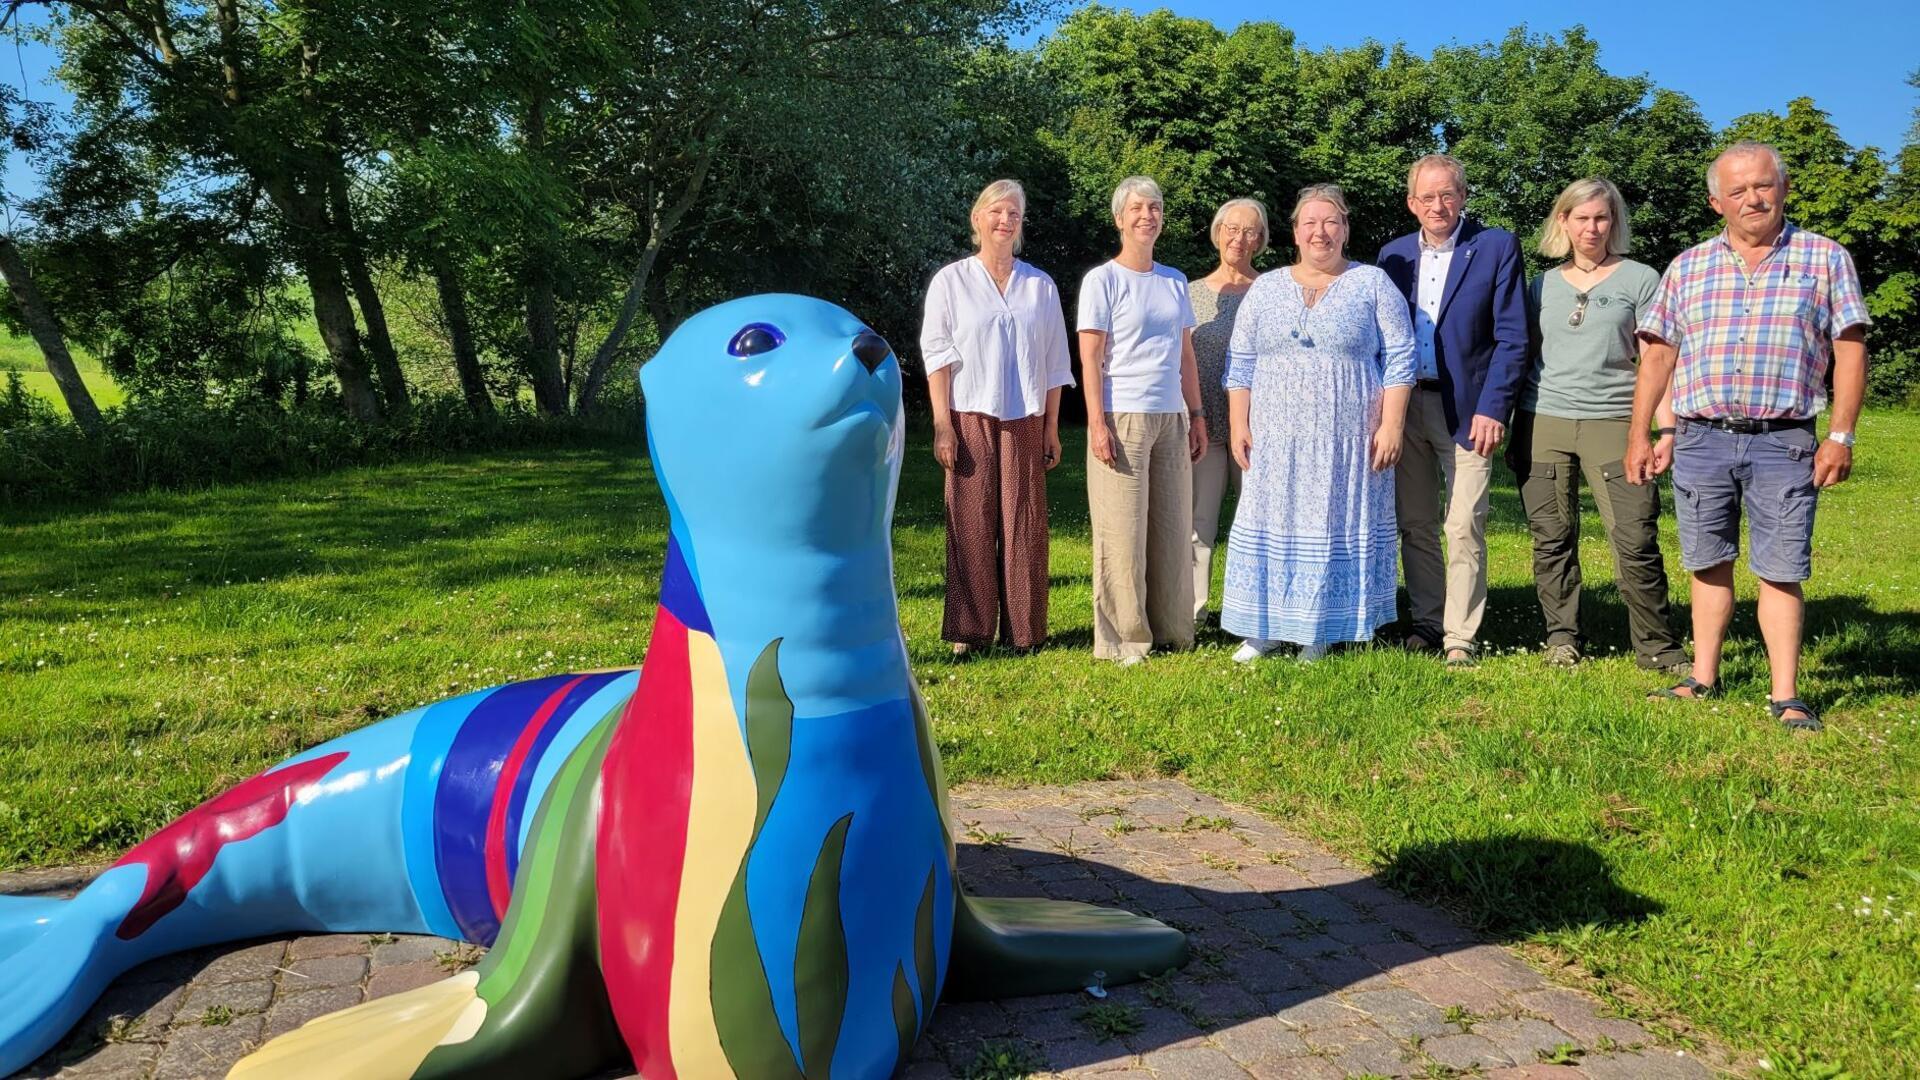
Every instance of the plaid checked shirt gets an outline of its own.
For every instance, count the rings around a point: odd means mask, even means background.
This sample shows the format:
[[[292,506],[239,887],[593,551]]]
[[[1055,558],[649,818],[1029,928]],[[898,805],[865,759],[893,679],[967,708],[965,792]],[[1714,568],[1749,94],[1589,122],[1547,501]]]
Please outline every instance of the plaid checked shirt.
[[[1786,222],[1777,241],[1751,274],[1724,232],[1678,255],[1664,274],[1657,295],[1639,322],[1639,333],[1677,347],[1673,408],[1679,416],[1699,418],[1804,419],[1816,415],[1826,404],[1825,382],[1835,337],[1850,327],[1871,324],[1851,255],[1839,243]]]

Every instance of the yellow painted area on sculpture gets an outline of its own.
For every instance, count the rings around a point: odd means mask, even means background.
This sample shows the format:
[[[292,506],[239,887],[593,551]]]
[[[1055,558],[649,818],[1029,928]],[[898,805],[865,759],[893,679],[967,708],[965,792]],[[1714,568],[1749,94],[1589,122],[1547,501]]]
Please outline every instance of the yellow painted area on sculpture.
[[[732,1075],[719,1038],[712,1006],[712,948],[723,905],[750,841],[757,802],[755,781],[718,646],[708,634],[688,631],[688,650],[692,698],[693,783],[690,798],[685,854],[674,926],[674,957],[670,986],[669,1029],[671,1056],[677,1073],[684,1078]]]
[[[411,1077],[437,1045],[471,1038],[484,1020],[487,1004],[477,996],[478,972],[470,970],[435,983],[318,1018],[271,1041],[233,1066],[228,1080],[301,1080],[316,1076],[350,1076],[360,1080],[400,1080]]]

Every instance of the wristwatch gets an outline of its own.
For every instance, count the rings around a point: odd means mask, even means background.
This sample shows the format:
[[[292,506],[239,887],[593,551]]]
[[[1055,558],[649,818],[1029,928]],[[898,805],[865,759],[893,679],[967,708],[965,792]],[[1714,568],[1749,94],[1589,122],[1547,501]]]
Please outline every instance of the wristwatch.
[[[1656,439],[1663,437],[1672,436],[1676,434],[1677,428],[1673,426],[1664,426],[1655,429],[1654,434]]]
[[[1827,440],[1851,449],[1855,443],[1855,434],[1852,432],[1830,431],[1827,436]]]

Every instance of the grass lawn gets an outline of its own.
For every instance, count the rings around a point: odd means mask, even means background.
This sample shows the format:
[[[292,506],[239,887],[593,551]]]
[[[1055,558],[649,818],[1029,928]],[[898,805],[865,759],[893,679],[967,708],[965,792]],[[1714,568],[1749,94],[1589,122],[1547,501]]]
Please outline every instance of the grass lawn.
[[[37,345],[29,337],[10,335],[0,330],[0,382],[4,382],[7,372],[18,371],[28,392],[37,394],[52,402],[63,416],[69,411],[56,383],[46,368],[44,358]],[[117,383],[104,372],[97,361],[80,350],[74,350],[75,364],[98,406],[103,409],[120,404],[124,398],[124,393]]]
[[[1392,883],[1573,965],[1627,1014],[1682,1017],[1773,1064],[1775,1074],[1895,1077],[1920,1071],[1920,725],[1920,415],[1875,413],[1862,422],[1859,472],[1821,501],[1804,692],[1827,711],[1824,736],[1790,736],[1763,714],[1766,681],[1746,578],[1719,704],[1646,703],[1655,679],[1605,651],[1626,634],[1596,518],[1583,541],[1599,658],[1570,673],[1545,669],[1518,496],[1503,475],[1494,494],[1487,663],[1465,672],[1390,650],[1358,651],[1306,668],[1281,659],[1241,668],[1218,633],[1195,652],[1125,669],[1091,660],[1087,520],[1078,440],[1053,478],[1052,626],[1057,646],[1030,657],[991,656],[955,665],[938,639],[944,543],[938,477],[923,437],[913,448],[897,519],[898,583],[910,647],[953,778],[1017,783],[1169,774],[1271,813],[1347,854],[1399,871]],[[571,451],[489,455],[188,493],[145,494],[82,506],[0,512],[0,868],[109,857],[199,800],[300,748],[409,706],[517,676],[638,661],[644,648],[663,551],[664,512],[639,454]]]

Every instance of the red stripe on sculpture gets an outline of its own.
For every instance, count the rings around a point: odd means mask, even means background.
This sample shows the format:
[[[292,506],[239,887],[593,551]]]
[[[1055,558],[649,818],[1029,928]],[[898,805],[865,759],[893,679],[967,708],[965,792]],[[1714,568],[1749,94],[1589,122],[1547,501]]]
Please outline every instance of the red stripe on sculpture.
[[[683,869],[693,774],[692,745],[692,695],[687,629],[664,607],[658,610],[641,680],[608,750],[600,778],[602,806],[597,843],[597,883],[602,973],[622,1036],[633,1056],[636,1071],[650,1080],[676,1080],[668,1032],[675,917]]]
[[[507,825],[514,786],[529,754],[545,725],[569,693],[589,677],[581,674],[564,684],[548,697],[527,723],[503,761],[487,823],[484,848],[488,895],[496,917],[503,921],[511,896],[512,879],[508,871]]]
[[[115,866],[140,864],[148,870],[142,895],[115,932],[123,941],[137,938],[172,910],[176,910],[210,870],[219,851],[228,844],[251,838],[283,822],[301,791],[317,782],[349,755],[337,752],[258,775],[197,807],[128,852]]]

